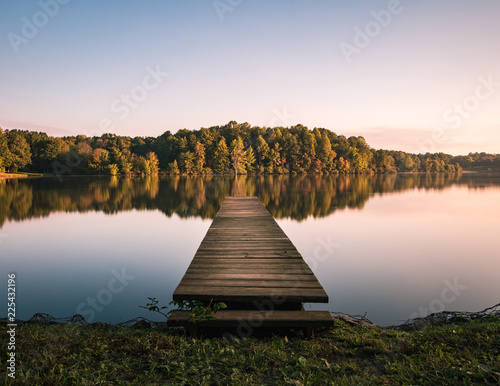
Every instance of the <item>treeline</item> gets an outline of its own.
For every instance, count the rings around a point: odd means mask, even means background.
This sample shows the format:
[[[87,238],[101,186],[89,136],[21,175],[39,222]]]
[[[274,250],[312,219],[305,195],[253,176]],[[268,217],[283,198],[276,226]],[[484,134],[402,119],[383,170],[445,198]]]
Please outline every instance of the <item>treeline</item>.
[[[481,153],[470,153],[466,156],[458,156],[453,159],[463,168],[472,169],[491,169],[500,170],[500,154],[488,154],[483,152]]]
[[[346,137],[322,128],[311,130],[301,125],[288,128],[282,127],[269,128],[253,127],[246,123],[241,124],[231,121],[227,125],[210,127],[192,131],[184,129],[172,134],[169,130],[158,137],[130,137],[104,134],[99,137],[76,136],[52,137],[40,132],[13,130],[0,130],[0,171],[16,172],[20,171],[43,172],[60,174],[156,174],[161,171],[172,174],[301,174],[305,173],[374,174],[405,172],[454,172],[463,170],[453,156],[442,153],[412,154],[399,151],[375,150],[368,145],[363,137]]]

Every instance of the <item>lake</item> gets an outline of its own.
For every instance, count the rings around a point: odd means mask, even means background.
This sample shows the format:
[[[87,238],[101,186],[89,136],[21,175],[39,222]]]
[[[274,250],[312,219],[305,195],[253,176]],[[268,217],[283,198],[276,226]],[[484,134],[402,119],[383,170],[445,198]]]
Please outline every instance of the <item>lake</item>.
[[[0,238],[1,274],[7,285],[7,273],[15,272],[17,277],[17,318],[26,320],[39,311],[59,318],[81,313],[90,321],[118,323],[140,316],[155,320],[163,320],[138,306],[147,304],[147,297],[155,297],[166,306],[225,197],[229,195],[258,196],[306,260],[329,295],[330,304],[307,304],[305,309],[321,309],[364,316],[380,325],[399,324],[410,318],[444,310],[478,311],[500,302],[500,175],[464,173],[453,175],[420,174],[369,176],[265,176],[213,177],[209,176],[128,178],[122,177],[77,177],[0,180]],[[6,306],[0,315],[7,316]]]

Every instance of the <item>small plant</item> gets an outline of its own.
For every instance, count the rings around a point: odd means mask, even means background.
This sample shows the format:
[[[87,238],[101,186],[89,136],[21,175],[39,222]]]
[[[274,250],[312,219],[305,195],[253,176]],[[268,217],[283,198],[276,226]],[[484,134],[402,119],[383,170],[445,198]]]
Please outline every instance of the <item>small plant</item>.
[[[156,298],[148,297],[149,301],[145,306],[138,306],[147,309],[150,311],[159,313],[168,318],[171,312],[175,310],[182,310],[191,311],[188,321],[192,323],[199,323],[206,320],[213,320],[217,318],[213,314],[220,310],[228,307],[224,302],[218,302],[214,303],[212,298],[207,306],[201,301],[193,300],[172,301],[168,304],[177,308],[172,309],[167,313],[162,312],[161,310],[169,308],[165,306],[159,307]]]

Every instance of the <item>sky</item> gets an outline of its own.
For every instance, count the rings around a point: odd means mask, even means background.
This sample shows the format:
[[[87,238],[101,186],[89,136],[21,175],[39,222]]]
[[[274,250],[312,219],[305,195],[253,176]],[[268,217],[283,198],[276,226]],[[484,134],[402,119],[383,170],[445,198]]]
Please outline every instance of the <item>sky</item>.
[[[232,120],[268,127],[302,124],[310,128],[323,127],[345,136],[362,135],[372,147],[420,153],[440,151],[454,155],[478,152],[500,153],[500,2],[496,0],[294,0],[145,0],[141,1],[53,0],[0,0],[0,128],[34,130],[57,136],[81,134],[92,136],[107,133],[131,136],[157,136],[168,130],[193,129],[225,124]]]

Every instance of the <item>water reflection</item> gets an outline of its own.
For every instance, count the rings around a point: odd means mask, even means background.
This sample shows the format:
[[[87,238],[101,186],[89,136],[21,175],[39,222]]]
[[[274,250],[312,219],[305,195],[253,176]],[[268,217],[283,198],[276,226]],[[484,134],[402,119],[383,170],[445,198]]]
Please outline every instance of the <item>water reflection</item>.
[[[374,322],[384,324],[399,323],[440,297],[446,281],[457,281],[468,288],[451,304],[446,304],[449,309],[477,311],[498,302],[498,280],[497,276],[498,248],[500,175],[422,175],[358,176],[306,176],[210,177],[150,177],[146,178],[88,177],[65,178],[62,182],[55,179],[0,180],[0,251],[3,258],[0,275],[15,271],[19,277],[18,316],[26,320],[36,312],[46,312],[60,318],[83,312],[80,305],[107,287],[113,271],[126,271],[134,280],[96,315],[96,320],[115,323],[139,316],[152,317],[150,313],[140,308],[150,296],[158,297],[164,305],[168,302],[225,197],[229,195],[256,195],[267,207],[310,265],[331,299],[324,309],[366,315]],[[317,310],[324,305],[313,305]]]
[[[49,178],[18,180],[0,180],[0,227],[8,220],[19,221],[47,216],[53,212],[81,212],[97,211],[109,214],[133,210],[159,210],[169,217],[177,213],[181,218],[192,217],[213,218],[225,197],[231,195],[242,195],[257,196],[276,219],[287,218],[302,220],[310,216],[317,217],[328,216],[338,209],[349,208],[363,208],[368,199],[373,195],[417,189],[447,189],[455,185],[478,189],[500,185],[500,177],[484,176],[476,174],[410,174],[406,175],[345,176],[242,176],[234,177],[202,176],[126,178],[114,177],[82,177],[66,178],[62,181]]]

